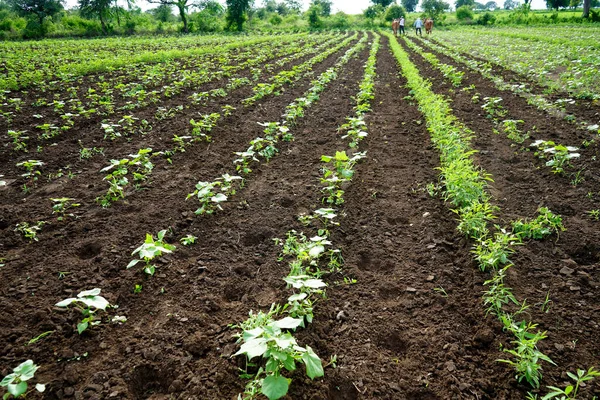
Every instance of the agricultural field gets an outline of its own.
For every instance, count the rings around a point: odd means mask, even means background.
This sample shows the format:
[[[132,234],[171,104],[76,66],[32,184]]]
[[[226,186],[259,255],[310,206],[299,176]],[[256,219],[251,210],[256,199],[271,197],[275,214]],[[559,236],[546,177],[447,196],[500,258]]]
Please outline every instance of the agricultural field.
[[[598,137],[600,130],[599,28],[550,28],[437,31],[423,38],[362,31],[274,35],[46,41],[0,44],[0,326],[0,371],[3,390],[30,398],[61,399],[532,399],[567,398],[590,399],[600,395],[600,269],[600,176]]]

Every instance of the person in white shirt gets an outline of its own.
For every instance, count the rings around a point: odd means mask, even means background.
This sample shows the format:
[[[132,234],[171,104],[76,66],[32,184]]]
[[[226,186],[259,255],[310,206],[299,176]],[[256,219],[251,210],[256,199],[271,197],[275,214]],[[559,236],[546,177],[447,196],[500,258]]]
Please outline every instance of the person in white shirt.
[[[401,17],[399,21],[399,28],[400,34],[405,34],[405,21],[404,17]]]

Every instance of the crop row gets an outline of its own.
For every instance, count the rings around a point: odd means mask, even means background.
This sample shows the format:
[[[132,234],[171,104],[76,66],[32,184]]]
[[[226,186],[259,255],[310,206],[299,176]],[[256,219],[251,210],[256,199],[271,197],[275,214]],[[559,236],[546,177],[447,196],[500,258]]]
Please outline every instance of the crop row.
[[[314,317],[313,310],[318,297],[325,297],[326,283],[322,280],[323,275],[341,269],[343,260],[339,249],[331,249],[330,231],[340,224],[334,220],[339,215],[339,211],[333,208],[321,208],[314,211],[312,215],[299,216],[300,221],[306,225],[316,225],[314,235],[309,237],[303,232],[289,231],[285,239],[276,241],[281,244],[283,257],[290,258],[289,265],[290,271],[284,280],[293,292],[285,304],[273,304],[268,313],[250,311],[248,319],[237,326],[242,332],[235,334],[242,348],[234,355],[245,354],[249,365],[255,357],[262,357],[265,366],[260,368],[247,385],[242,398],[246,400],[254,399],[256,395],[263,394],[271,400],[280,398],[287,394],[291,380],[280,374],[284,370],[295,372],[297,360],[305,363],[307,375],[312,379],[324,375],[322,362],[309,346],[300,347],[291,332],[312,322]],[[375,34],[359,92],[356,97],[356,115],[347,119],[360,129],[360,136],[357,131],[343,137],[352,137],[350,148],[355,153],[349,157],[345,151],[336,151],[335,156],[322,155],[321,160],[325,164],[321,180],[323,196],[322,203],[335,208],[343,203],[343,187],[354,177],[354,167],[357,161],[365,157],[365,153],[358,152],[358,144],[367,134],[364,128],[364,114],[370,110],[370,102],[373,98],[376,56],[379,48],[379,36]],[[350,126],[342,126],[341,130],[354,131]],[[334,364],[336,360],[333,356],[327,365]]]
[[[485,59],[530,78],[542,87],[546,87],[551,91],[562,91],[579,98],[600,99],[600,87],[597,78],[597,72],[600,68],[600,49],[587,46],[565,46],[559,43],[551,43],[544,41],[532,41],[525,38],[507,37],[499,35],[492,35],[470,30],[467,35],[463,32],[448,31],[440,33],[439,37],[453,47],[463,52]]]
[[[163,85],[160,90],[148,91],[140,84],[107,86],[99,93],[91,93],[87,95],[89,101],[84,105],[76,96],[68,100],[57,102],[63,105],[53,109],[62,117],[60,122],[50,122],[44,117],[42,122],[46,122],[36,126],[40,133],[37,143],[49,140],[74,127],[77,120],[90,119],[93,112],[100,113],[105,115],[120,114],[116,119],[104,119],[98,124],[104,132],[104,139],[112,140],[138,132],[144,134],[151,130],[154,123],[172,116],[190,105],[187,101],[180,106],[160,107],[161,100],[171,99],[192,88],[225,78],[229,78],[227,85],[219,89],[198,93],[194,93],[190,96],[191,104],[202,104],[210,97],[227,95],[227,90],[233,90],[250,83],[249,79],[235,73],[240,71],[253,70],[252,79],[258,79],[263,72],[310,54],[323,48],[327,48],[337,38],[333,38],[316,47],[314,42],[310,41],[299,47],[290,45],[277,49],[270,48],[252,49],[252,56],[242,61],[234,59],[229,61],[232,65],[202,70],[181,75],[171,83]],[[22,130],[9,130],[9,134],[13,140],[13,146],[26,151],[26,141],[31,138]],[[136,109],[149,106],[157,103],[154,113],[154,121],[137,117],[132,112]],[[112,93],[116,90],[125,102],[122,106],[118,106],[120,100]],[[271,59],[286,56],[271,64],[263,64]],[[71,103],[71,109],[65,110],[65,103]]]
[[[526,99],[528,103],[549,114],[572,122],[576,122],[589,131],[594,132],[600,132],[600,128],[597,124],[577,118],[572,114],[567,113],[566,106],[576,101],[569,99],[560,99],[552,101],[546,96],[542,94],[536,93],[524,83],[509,83],[500,75],[494,73],[491,64],[460,54],[455,48],[442,46],[438,42],[430,40],[421,40],[422,43],[434,50],[451,58],[458,63],[464,65],[473,71],[479,73],[484,77],[492,82],[498,90],[509,91]]]
[[[296,120],[301,117],[302,111],[318,101],[320,93],[332,82],[337,78],[337,73],[360,49],[364,48],[367,38],[366,33],[359,42],[338,59],[334,67],[329,69],[322,74],[313,82],[313,86],[307,91],[303,97],[297,99],[293,107],[296,111],[295,117],[288,116],[282,125],[275,123],[265,125],[276,125],[278,132],[283,132],[283,127],[287,124],[294,125]],[[76,297],[66,299],[57,303],[56,307],[68,307],[73,306],[81,311],[83,316],[77,327],[80,334],[91,327],[99,324],[104,318],[97,313],[105,311],[111,305],[100,294],[101,289],[96,288],[82,292]],[[146,274],[153,275],[156,269],[156,260],[165,254],[172,252],[176,248],[164,241],[165,231],[160,231],[156,238],[148,234],[144,243],[131,253],[137,257],[130,262],[127,268],[131,268],[141,263]],[[12,385],[32,378],[37,368],[29,359],[27,362],[19,365],[7,379],[6,383]],[[305,349],[304,359],[308,366],[314,367],[317,374],[322,368],[320,361],[309,349]],[[16,396],[21,395],[27,388],[26,384],[19,387],[11,386],[8,391]],[[196,238],[189,236],[182,237],[181,242],[185,245],[193,242]],[[114,323],[123,323],[127,319],[122,316],[115,316],[110,320]],[[258,149],[259,137],[251,142]],[[224,176],[215,180],[214,182],[224,182]],[[44,390],[43,384],[36,387],[40,391]],[[213,200],[218,200],[220,193],[216,193]],[[317,365],[314,357],[319,361]],[[231,177],[232,182],[236,177]]]
[[[528,306],[525,301],[519,302],[504,281],[508,269],[513,266],[509,258],[514,251],[514,246],[530,239],[539,239],[563,229],[561,218],[545,208],[540,208],[538,217],[528,221],[516,221],[506,228],[496,226],[493,231],[488,226],[500,209],[491,203],[491,198],[486,189],[492,177],[474,164],[472,156],[474,152],[469,145],[474,135],[453,116],[447,100],[431,91],[431,84],[422,79],[417,69],[396,41],[392,41],[392,50],[426,119],[431,138],[440,153],[441,167],[440,179],[442,190],[442,198],[452,204],[453,211],[459,215],[458,231],[475,241],[473,253],[482,271],[490,271],[493,276],[484,283],[487,287],[483,301],[487,312],[497,316],[506,330],[514,335],[514,349],[504,349],[513,359],[500,360],[513,366],[518,380],[525,380],[535,388],[539,387],[542,375],[541,361],[553,362],[537,348],[538,342],[546,337],[546,333],[537,330],[537,325],[523,318]]]
[[[0,81],[0,90],[13,90],[30,86],[47,87],[45,82],[62,81],[67,81],[79,76],[95,73],[112,71],[118,68],[124,68],[129,71],[136,64],[156,63],[176,59],[201,56],[210,53],[226,52],[233,48],[248,46],[263,43],[270,43],[277,40],[278,36],[256,36],[249,39],[218,37],[205,40],[199,40],[199,46],[183,46],[179,47],[166,45],[163,49],[155,50],[153,44],[147,47],[141,46],[145,50],[137,52],[132,56],[129,51],[118,53],[118,46],[98,55],[89,59],[90,53],[81,52],[81,58],[72,59],[66,59],[61,55],[55,55],[50,50],[47,57],[25,47],[19,51],[7,48],[7,52],[13,51],[12,55],[4,64],[6,71]],[[60,48],[60,42],[51,41],[55,46]],[[39,64],[30,60],[34,58],[39,60]],[[299,34],[300,37],[307,34]]]

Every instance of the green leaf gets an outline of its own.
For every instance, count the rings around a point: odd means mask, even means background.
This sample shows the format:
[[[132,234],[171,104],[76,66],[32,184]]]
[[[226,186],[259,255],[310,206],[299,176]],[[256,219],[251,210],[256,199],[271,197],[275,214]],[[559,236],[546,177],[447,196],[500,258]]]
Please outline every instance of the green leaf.
[[[127,265],[126,269],[129,269],[134,266],[141,261],[143,260],[133,260]]]
[[[246,354],[249,360],[257,356],[262,356],[267,350],[266,339],[262,338],[257,338],[248,341],[241,346],[240,350],[233,355]]]
[[[110,304],[106,299],[101,296],[88,296],[90,297],[85,297],[78,300],[83,303],[87,306],[89,307],[93,307],[97,309],[106,310],[106,309]]]
[[[275,400],[280,398],[286,395],[289,387],[289,381],[284,377],[271,375],[264,378],[261,390],[264,395],[270,400]]]
[[[89,325],[87,321],[83,322],[82,322],[78,324],[77,323],[77,328],[78,332],[80,335],[87,329]]]
[[[92,296],[96,296],[100,294],[101,290],[102,289],[96,288],[93,289],[81,292],[76,296],[80,298],[83,297]]]
[[[8,392],[14,396],[14,397],[18,397],[27,392],[28,383],[23,381],[17,384],[9,384],[7,387]]]
[[[75,298],[69,298],[55,304],[55,306],[60,307],[66,307],[73,303],[74,302],[78,300]]]
[[[320,358],[319,358],[309,346],[306,346],[306,352],[302,354],[302,359],[306,365],[306,369],[307,375],[312,379],[319,377],[324,376],[324,372]]]
[[[276,322],[275,321],[274,325],[281,329],[296,329],[302,323],[302,319],[298,319],[290,317],[286,317]]]
[[[13,372],[18,375],[21,381],[26,381],[32,378],[39,367],[34,364],[32,360],[27,360],[14,369]]]
[[[0,387],[5,387],[13,381],[17,376],[17,374],[13,373],[12,373],[3,378],[1,382],[0,380]]]

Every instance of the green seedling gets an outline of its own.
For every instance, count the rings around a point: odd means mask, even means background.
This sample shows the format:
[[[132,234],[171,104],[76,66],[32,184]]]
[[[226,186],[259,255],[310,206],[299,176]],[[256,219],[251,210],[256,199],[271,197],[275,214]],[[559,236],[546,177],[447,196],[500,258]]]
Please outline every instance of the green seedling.
[[[55,331],[46,331],[36,337],[31,339],[27,344],[27,345],[31,345],[36,343],[43,338],[52,334]]]
[[[52,208],[54,214],[59,214],[57,220],[62,221],[65,216],[76,217],[71,213],[66,215],[66,211],[74,207],[79,207],[81,204],[72,202],[76,199],[70,198],[52,198],[50,199],[53,203]]]
[[[41,168],[44,164],[44,163],[38,160],[28,160],[16,164],[16,166],[25,168],[27,172],[21,175],[26,178],[30,178],[32,181],[36,181],[41,174],[41,171],[37,168]]]
[[[189,234],[184,237],[181,238],[180,241],[183,244],[181,245],[187,246],[196,243],[196,240],[199,238],[193,235]]]
[[[493,238],[479,240],[472,253],[474,253],[482,271],[485,271],[489,268],[496,270],[500,267],[511,262],[508,258],[510,254],[514,253],[512,246],[520,244],[521,240],[516,236],[503,230],[497,226],[495,227],[500,231],[495,233]]]
[[[35,365],[32,360],[27,360],[15,368],[14,368],[12,373],[4,377],[0,383],[0,387],[6,387],[7,393],[3,395],[3,400],[7,400],[11,398],[22,398],[26,397],[28,390],[28,381],[33,378],[39,366]],[[45,392],[45,385],[39,383],[35,385],[35,390],[41,393]]]
[[[509,139],[515,142],[515,143],[522,144],[525,140],[529,138],[529,133],[524,133],[518,129],[518,125],[525,122],[522,120],[503,120],[502,123],[504,131]]]
[[[567,385],[564,389],[552,386],[548,386],[546,387],[552,391],[541,398],[541,400],[548,400],[552,399],[565,400],[576,400],[578,393],[580,387],[584,385],[588,381],[600,376],[600,371],[596,371],[594,367],[590,367],[588,371],[578,369],[576,374],[567,371],[567,375],[575,382],[575,385]],[[527,400],[536,400],[538,399],[537,395],[528,394]]]
[[[233,186],[233,181],[237,180],[242,181],[242,178],[238,176],[232,176],[228,174],[224,174],[221,178],[217,178],[214,182],[198,182],[196,185],[196,190],[188,195],[186,199],[196,196],[200,203],[200,207],[194,212],[198,215],[207,214],[213,214],[217,209],[222,210],[220,203],[227,201],[229,195],[233,195],[237,192]]]
[[[596,221],[600,221],[600,209],[597,209],[593,210],[587,211],[587,213],[591,219],[595,220]]]
[[[128,269],[136,265],[141,262],[145,262],[144,272],[149,275],[154,275],[156,266],[150,262],[164,254],[162,253],[170,253],[175,250],[176,247],[167,243],[163,240],[167,230],[161,230],[157,235],[156,241],[151,234],[147,234],[145,242],[139,247],[132,252],[132,255],[138,254],[139,259],[133,260],[125,267]]]
[[[484,97],[485,103],[481,106],[486,112],[488,118],[492,118],[494,119],[498,117],[502,117],[506,115],[507,111],[502,107],[501,103],[503,99],[499,97]]]
[[[26,131],[20,131],[8,130],[7,135],[12,138],[13,142],[13,150],[15,151],[19,151],[28,152],[27,147],[27,142],[25,141],[29,140],[29,136],[25,136]]]
[[[535,239],[541,239],[554,233],[558,234],[562,231],[566,230],[562,223],[562,218],[558,215],[554,214],[546,207],[542,207],[538,209],[539,216],[529,222],[520,220],[512,222],[513,232],[518,236],[520,240]]]
[[[313,379],[324,375],[323,367],[320,359],[309,346],[303,347],[299,346],[292,334],[283,330],[294,330],[301,325],[302,319],[287,317],[280,320],[273,320],[272,315],[268,316],[263,315],[259,318],[243,323],[243,332],[237,335],[239,338],[238,342],[243,342],[240,349],[234,356],[245,354],[249,362],[256,357],[262,357],[267,359],[264,369],[260,369],[255,378],[257,382],[254,386],[259,388],[260,392],[270,400],[276,400],[286,395],[291,381],[280,373],[284,370],[292,372],[296,370],[296,363],[301,362],[305,364],[307,376]]]
[[[542,159],[546,159],[546,165],[552,168],[553,173],[562,174],[566,167],[571,167],[570,160],[580,157],[580,154],[575,152],[579,148],[571,146],[558,145],[551,141],[538,140],[530,145],[539,149],[533,154]]]
[[[41,231],[42,227],[45,223],[44,221],[40,221],[31,225],[26,222],[22,222],[16,225],[15,231],[20,232],[23,236],[31,241],[38,241],[37,235],[39,231]]]
[[[106,307],[110,307],[110,303],[103,297],[99,295],[102,290],[98,288],[94,288],[94,289],[83,291],[78,294],[76,298],[68,298],[56,304],[57,307],[67,307],[73,304],[81,311],[84,317],[77,325],[77,329],[80,336],[90,325],[93,326],[100,324],[100,321],[96,320],[95,313],[99,310],[106,311]]]

